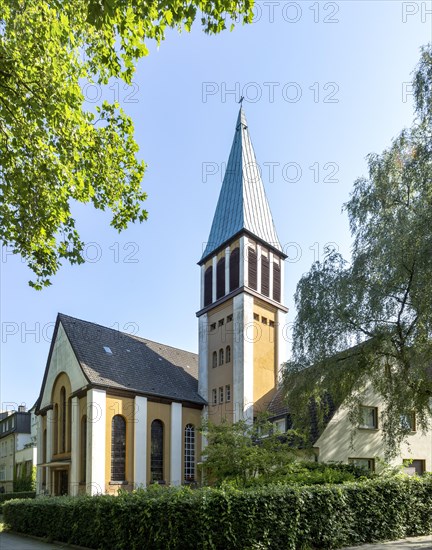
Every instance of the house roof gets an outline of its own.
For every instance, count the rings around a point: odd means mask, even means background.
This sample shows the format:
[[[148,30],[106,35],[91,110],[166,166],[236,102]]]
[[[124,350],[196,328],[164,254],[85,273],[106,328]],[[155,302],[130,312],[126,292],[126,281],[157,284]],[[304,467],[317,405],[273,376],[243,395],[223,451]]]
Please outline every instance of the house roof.
[[[198,393],[198,358],[197,354],[182,350],[110,328],[59,313],[58,318],[64,329],[79,363],[90,384],[108,388],[127,390],[133,392],[167,398],[179,401],[186,401],[204,405],[205,401]]]
[[[283,391],[283,387],[279,387],[276,392],[268,406],[267,410],[270,414],[272,418],[280,416],[287,415],[289,412],[288,406],[286,402],[285,396],[285,392]]]
[[[243,231],[250,233],[271,246],[281,252],[282,250],[276,231],[261,177],[260,169],[256,159],[245,114],[241,106],[237,119],[235,132],[230,154],[208,241],[200,262],[202,262],[217,249]]]

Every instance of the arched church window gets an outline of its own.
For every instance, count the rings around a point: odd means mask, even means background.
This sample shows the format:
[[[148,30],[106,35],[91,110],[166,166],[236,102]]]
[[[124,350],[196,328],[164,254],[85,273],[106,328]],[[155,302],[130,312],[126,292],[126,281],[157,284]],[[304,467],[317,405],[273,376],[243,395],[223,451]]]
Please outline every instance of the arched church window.
[[[239,261],[240,257],[239,253],[239,249],[237,246],[230,254],[229,264],[230,274],[230,291],[232,291],[239,287]]]
[[[269,296],[270,290],[270,266],[268,257],[262,256],[261,261],[261,293],[266,296]]]
[[[164,427],[162,421],[157,419],[152,422],[151,427],[151,462],[150,466],[151,468],[151,481],[154,482],[163,481],[164,476],[163,471],[163,451]]]
[[[217,266],[217,284],[216,282],[217,287],[216,291],[217,299],[222,298],[225,294],[225,257],[223,257],[218,261]]]
[[[204,277],[204,306],[210,305],[212,302],[212,296],[213,274],[213,270],[212,266],[211,266],[206,269]]]
[[[231,348],[232,347],[228,346],[226,348],[226,355],[225,359],[226,363],[229,363],[231,360]]]
[[[273,262],[273,300],[280,302],[281,300],[281,270],[279,264],[275,262]]]
[[[66,452],[66,426],[67,410],[66,391],[63,386],[60,391],[60,452]]]
[[[224,363],[224,350],[221,348],[219,351],[219,365],[223,365]]]
[[[81,456],[80,465],[80,481],[84,483],[86,480],[87,453],[87,417],[88,416],[84,415],[81,420],[80,427],[80,458]]]
[[[47,461],[47,430],[46,427],[43,431],[42,444],[42,461],[44,465]],[[46,469],[44,466],[42,469],[42,484],[45,488],[46,484]]]
[[[126,477],[126,422],[124,417],[120,415],[115,415],[112,419],[111,450],[111,481],[125,481]]]
[[[218,363],[218,358],[217,353],[215,350],[212,355],[212,366],[213,368],[217,367]]]
[[[195,427],[191,424],[187,424],[185,428],[185,436],[184,447],[185,451],[184,462],[184,478],[186,482],[193,482],[195,479]]]
[[[59,437],[58,439],[59,431],[59,407],[57,403],[54,405],[53,418],[53,439],[52,443],[53,443],[54,454],[57,454],[59,451],[59,443],[58,445]]]
[[[257,290],[257,255],[256,251],[252,248],[248,246],[248,285],[252,290]]]

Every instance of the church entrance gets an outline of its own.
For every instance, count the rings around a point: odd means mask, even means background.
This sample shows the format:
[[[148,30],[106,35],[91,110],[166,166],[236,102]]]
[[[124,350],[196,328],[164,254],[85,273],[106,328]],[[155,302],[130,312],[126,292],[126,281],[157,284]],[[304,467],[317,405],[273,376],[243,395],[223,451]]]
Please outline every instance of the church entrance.
[[[59,470],[55,471],[55,495],[58,496],[68,495],[69,491],[69,481],[68,470],[64,469],[65,470]]]

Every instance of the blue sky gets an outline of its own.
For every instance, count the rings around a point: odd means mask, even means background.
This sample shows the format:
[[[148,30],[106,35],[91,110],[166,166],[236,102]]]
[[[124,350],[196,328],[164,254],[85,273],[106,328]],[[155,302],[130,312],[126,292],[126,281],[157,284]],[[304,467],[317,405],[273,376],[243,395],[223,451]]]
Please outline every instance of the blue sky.
[[[197,351],[197,322],[195,314],[199,307],[199,259],[209,232],[234,131],[240,93],[245,96],[244,105],[252,138],[279,237],[288,255],[285,271],[285,301],[290,310],[286,321],[291,324],[295,316],[293,297],[298,280],[322,254],[326,243],[335,243],[343,254],[349,257],[351,239],[346,214],[340,212],[356,178],[367,174],[366,154],[384,150],[404,126],[410,125],[413,117],[412,97],[403,97],[403,89],[419,59],[420,46],[432,40],[432,2],[386,1],[298,2],[259,2],[254,23],[214,37],[205,36],[197,25],[189,35],[170,31],[160,48],[151,47],[151,54],[139,63],[132,87],[124,88],[123,82],[102,91],[87,86],[88,109],[98,94],[110,99],[115,96],[134,120],[141,158],[149,165],[142,185],[148,196],[146,204],[150,219],[119,234],[109,227],[110,214],[97,212],[89,206],[75,207],[78,228],[87,246],[88,263],[77,267],[65,264],[49,288],[37,293],[26,284],[32,275],[23,263],[3,248],[0,266],[1,320],[1,379],[0,398],[3,409],[9,403],[32,405],[38,396],[56,316],[58,311],[189,350]]]

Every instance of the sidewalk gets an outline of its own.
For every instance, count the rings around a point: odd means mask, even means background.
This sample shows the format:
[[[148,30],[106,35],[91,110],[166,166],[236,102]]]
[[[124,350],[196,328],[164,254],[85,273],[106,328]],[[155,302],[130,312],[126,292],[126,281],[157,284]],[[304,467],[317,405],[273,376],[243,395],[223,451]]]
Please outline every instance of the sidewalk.
[[[71,549],[72,547],[62,543],[54,544],[46,543],[33,538],[23,536],[6,532],[0,532],[0,550],[50,550]]]
[[[409,538],[402,540],[383,543],[371,544],[364,545],[353,547],[346,548],[342,550],[432,550],[432,535],[426,536]]]

